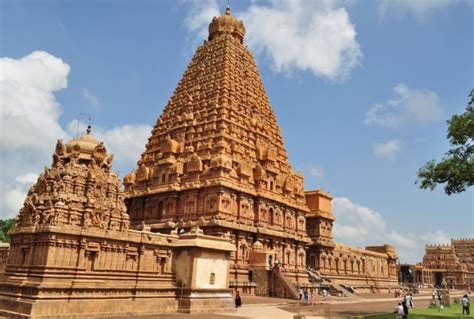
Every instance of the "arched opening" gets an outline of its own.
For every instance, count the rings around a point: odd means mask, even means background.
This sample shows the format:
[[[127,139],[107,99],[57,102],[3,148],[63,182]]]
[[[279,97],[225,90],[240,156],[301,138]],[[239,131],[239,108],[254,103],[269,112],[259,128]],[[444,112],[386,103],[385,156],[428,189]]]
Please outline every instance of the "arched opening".
[[[274,212],[273,208],[270,208],[269,211],[269,222],[272,226],[274,223]]]
[[[210,279],[209,283],[210,285],[214,285],[215,283],[215,273],[211,273],[210,275]]]

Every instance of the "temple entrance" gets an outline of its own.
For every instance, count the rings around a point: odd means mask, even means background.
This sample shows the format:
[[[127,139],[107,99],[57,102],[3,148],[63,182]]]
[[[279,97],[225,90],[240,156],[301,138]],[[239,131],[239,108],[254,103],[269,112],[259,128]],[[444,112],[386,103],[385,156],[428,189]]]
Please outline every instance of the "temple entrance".
[[[413,283],[414,281],[413,275],[409,265],[404,265],[400,266],[400,278],[403,283]]]
[[[437,272],[434,274],[435,278],[435,287],[441,287],[442,282],[443,278],[443,274],[441,272]]]

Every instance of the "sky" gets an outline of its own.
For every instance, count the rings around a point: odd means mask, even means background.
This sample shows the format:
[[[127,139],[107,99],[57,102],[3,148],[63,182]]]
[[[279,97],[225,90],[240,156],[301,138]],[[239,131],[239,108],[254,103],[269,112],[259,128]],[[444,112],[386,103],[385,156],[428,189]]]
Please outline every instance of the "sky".
[[[415,263],[422,259],[425,243],[449,243],[450,238],[474,238],[473,189],[448,197],[440,186],[435,191],[421,190],[415,184],[417,170],[430,159],[440,159],[449,148],[446,119],[465,110],[473,83],[473,3],[461,0],[241,1],[230,1],[233,15],[243,20],[247,31],[244,42],[254,54],[263,82],[280,125],[292,166],[305,174],[305,189],[324,188],[334,196],[333,210],[336,217],[334,234],[337,241],[357,246],[388,243],[396,246],[401,262]],[[87,123],[87,113],[92,116],[93,133],[115,154],[113,167],[123,176],[134,168],[154,124],[185,70],[194,52],[206,37],[210,20],[224,11],[226,1],[107,0],[93,1],[0,1],[0,109],[0,218],[13,218],[20,208],[29,188],[45,166],[50,166],[57,138],[67,140],[77,135],[79,123]]]

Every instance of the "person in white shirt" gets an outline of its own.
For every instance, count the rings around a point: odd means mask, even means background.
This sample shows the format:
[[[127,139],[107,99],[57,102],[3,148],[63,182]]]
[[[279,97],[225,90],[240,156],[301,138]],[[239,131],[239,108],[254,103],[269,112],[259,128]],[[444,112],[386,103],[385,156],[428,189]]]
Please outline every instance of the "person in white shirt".
[[[402,319],[404,315],[404,311],[403,307],[401,303],[397,303],[399,304],[395,307],[395,311],[394,311],[396,319]]]
[[[322,290],[323,300],[326,301],[327,299],[328,291],[327,293],[326,289],[324,289]]]
[[[463,314],[470,315],[470,301],[467,295],[464,295],[462,300],[461,301],[462,306]]]

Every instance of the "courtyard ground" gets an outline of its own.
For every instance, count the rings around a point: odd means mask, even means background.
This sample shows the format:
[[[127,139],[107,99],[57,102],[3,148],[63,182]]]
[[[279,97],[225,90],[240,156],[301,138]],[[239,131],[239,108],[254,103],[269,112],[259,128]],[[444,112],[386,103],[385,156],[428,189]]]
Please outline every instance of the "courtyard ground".
[[[235,312],[218,314],[188,315],[181,314],[167,315],[159,318],[182,319],[294,319],[294,316],[298,314],[306,315],[306,319],[335,318],[346,318],[355,317],[362,318],[366,316],[371,319],[393,319],[394,315],[391,313],[400,299],[387,294],[362,294],[352,298],[339,298],[331,297],[326,303],[319,296],[314,300],[312,305],[303,305],[299,301],[283,299],[251,296],[243,296],[243,306]],[[417,310],[409,317],[413,319],[419,319],[432,318],[416,314],[420,310],[425,310],[429,305],[431,298],[430,293],[427,291],[419,295],[416,295],[414,299],[415,305]],[[474,318],[460,315],[461,313],[448,317],[448,310],[444,313],[446,318]],[[452,294],[452,296],[460,296],[462,292]]]

